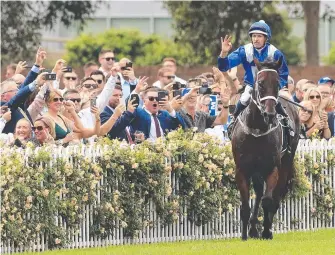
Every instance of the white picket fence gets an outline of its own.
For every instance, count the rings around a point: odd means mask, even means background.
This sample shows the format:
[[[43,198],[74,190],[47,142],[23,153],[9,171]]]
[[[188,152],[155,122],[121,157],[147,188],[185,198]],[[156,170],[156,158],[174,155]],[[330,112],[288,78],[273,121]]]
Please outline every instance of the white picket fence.
[[[70,236],[71,244],[67,246],[70,249],[78,248],[97,247],[112,245],[135,244],[165,242],[169,242],[185,240],[196,240],[219,239],[236,238],[241,236],[240,212],[239,208],[234,208],[231,213],[225,213],[220,217],[209,223],[202,226],[198,226],[187,220],[187,217],[183,215],[185,211],[182,207],[180,216],[175,223],[167,226],[161,225],[155,209],[155,204],[149,203],[150,216],[150,220],[154,222],[154,226],[145,228],[139,234],[139,238],[135,239],[124,238],[123,229],[120,223],[116,221],[117,227],[112,235],[103,240],[96,237],[90,237],[90,231],[89,227],[92,222],[92,211],[88,205],[85,209],[85,213],[81,222],[79,232],[74,233]],[[282,233],[294,230],[309,230],[321,228],[335,228],[335,211],[331,222],[327,222],[317,219],[311,217],[310,210],[313,206],[313,194],[311,191],[308,196],[300,199],[293,199],[283,202],[276,216],[274,228],[275,233]],[[311,154],[315,160],[316,152],[321,152],[322,156],[321,160],[324,162],[327,151],[335,151],[335,142],[327,141],[316,141],[302,140],[299,144],[297,155],[303,157],[305,153]],[[29,251],[43,251],[48,249],[46,240],[42,237],[31,247],[13,248],[13,244],[1,242],[0,253],[9,253]],[[104,148],[93,149],[93,147],[82,147],[81,154],[94,160],[103,152]],[[67,158],[70,150],[77,148],[60,148],[54,152],[54,157],[62,157]],[[324,174],[331,178],[331,187],[335,190],[335,168],[331,169],[324,169]],[[178,188],[178,181],[173,174],[169,177],[172,188]],[[320,185],[314,185],[313,190],[320,191]],[[66,227],[59,217],[56,221]],[[170,160],[166,159],[166,164],[170,164]],[[251,206],[254,202],[250,200]]]

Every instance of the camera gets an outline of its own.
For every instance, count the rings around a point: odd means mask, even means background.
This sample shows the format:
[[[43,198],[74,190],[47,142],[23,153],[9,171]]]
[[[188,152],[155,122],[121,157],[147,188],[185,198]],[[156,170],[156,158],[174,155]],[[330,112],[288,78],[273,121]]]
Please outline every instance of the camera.
[[[181,83],[179,82],[174,82],[173,85],[173,90],[177,90],[181,89]]]
[[[121,67],[122,72],[123,71],[126,70],[130,70],[131,67],[132,69],[132,62],[127,62],[125,67]]]
[[[72,72],[72,67],[70,66],[68,66],[64,68],[63,71],[64,72]]]
[[[45,80],[56,80],[56,74],[50,73],[44,75]]]
[[[210,88],[206,87],[201,87],[199,90],[199,94],[206,95],[211,95],[212,94],[212,90]]]

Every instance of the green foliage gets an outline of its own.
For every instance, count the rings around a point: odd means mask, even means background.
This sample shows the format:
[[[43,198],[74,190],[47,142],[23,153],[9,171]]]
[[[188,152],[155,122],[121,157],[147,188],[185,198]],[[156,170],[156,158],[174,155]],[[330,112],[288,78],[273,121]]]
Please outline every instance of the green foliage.
[[[97,61],[100,50],[103,49],[112,49],[118,58],[126,57],[130,59],[138,65],[141,66],[160,64],[163,58],[168,57],[175,57],[180,65],[193,65],[201,62],[201,57],[194,55],[190,46],[186,44],[177,44],[171,41],[162,39],[156,35],[144,35],[137,30],[111,29],[96,35],[84,34],[71,41],[66,44],[67,54],[65,57],[72,66],[81,66],[90,61]]]
[[[90,1],[1,1],[1,63],[13,62],[21,60],[28,60],[34,56],[36,52],[36,49],[40,43],[41,37],[40,31],[44,26],[51,29],[55,25],[58,18],[64,25],[68,26],[74,21],[78,21],[80,25],[84,25],[84,20],[88,18],[92,14],[101,1],[94,2]]]
[[[332,43],[332,46],[330,50],[329,55],[323,58],[323,60],[326,64],[331,65],[335,65],[335,43]]]
[[[174,20],[174,26],[176,31],[175,40],[178,42],[189,43],[192,47],[197,55],[202,56],[203,60],[202,64],[215,64],[217,56],[221,50],[220,37],[229,34],[233,36],[233,50],[250,40],[247,33],[250,26],[253,22],[263,19],[269,24],[272,29],[273,40],[270,42],[285,53],[288,64],[296,64],[300,62],[300,56],[298,50],[298,46],[300,42],[298,38],[289,36],[291,29],[289,24],[282,15],[277,12],[271,1],[185,1],[181,2],[173,1],[168,1],[164,3],[168,9]]]

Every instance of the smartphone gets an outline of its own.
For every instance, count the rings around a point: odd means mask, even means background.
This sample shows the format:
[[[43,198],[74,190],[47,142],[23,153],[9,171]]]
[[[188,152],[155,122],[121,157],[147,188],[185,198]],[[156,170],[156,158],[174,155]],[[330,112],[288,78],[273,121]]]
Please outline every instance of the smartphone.
[[[173,90],[173,97],[180,96],[181,97],[182,96],[182,92],[179,90]]]
[[[189,87],[200,86],[202,86],[202,80],[199,78],[196,78],[188,80]]]
[[[64,68],[63,71],[64,72],[72,72],[72,67],[70,66],[68,66]]]
[[[199,90],[199,94],[206,95],[211,95],[212,94],[212,90],[210,88],[206,87],[201,87]]]
[[[130,99],[130,101],[134,100],[133,103],[133,105],[137,105],[134,107],[137,108],[139,104],[140,101],[139,98],[138,94],[131,94]]]
[[[181,84],[181,88],[186,88],[186,84]]]
[[[181,83],[179,82],[174,82],[173,85],[173,90],[179,90],[181,87]]]
[[[96,106],[96,102],[97,98],[95,97],[90,99],[90,103],[91,107],[94,106]]]
[[[44,75],[46,81],[47,80],[56,80],[56,74],[50,73]]]
[[[126,65],[127,68],[132,68],[132,62],[127,62]]]
[[[162,100],[166,98],[164,97],[166,97],[168,92],[166,91],[159,91],[158,94],[158,101],[164,101]]]

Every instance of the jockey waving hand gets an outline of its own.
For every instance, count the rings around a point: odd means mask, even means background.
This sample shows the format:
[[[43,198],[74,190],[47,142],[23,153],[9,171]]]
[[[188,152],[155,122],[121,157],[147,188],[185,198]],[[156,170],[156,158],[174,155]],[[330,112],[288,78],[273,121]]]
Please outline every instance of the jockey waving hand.
[[[256,78],[257,72],[257,68],[253,60],[255,58],[261,62],[270,61],[278,61],[281,57],[283,58],[282,65],[279,69],[278,72],[280,79],[280,89],[287,88],[288,68],[283,53],[270,43],[268,42],[271,38],[271,28],[262,20],[253,24],[252,24],[249,30],[249,35],[251,39],[251,43],[239,47],[239,48],[228,55],[228,52],[232,49],[231,37],[226,36],[223,40],[221,37],[222,49],[220,56],[218,58],[218,67],[221,71],[225,72],[234,67],[242,64],[245,70],[244,82],[246,86],[244,91],[236,107],[234,114],[235,119],[237,118],[241,111],[245,109],[249,103],[251,98],[251,95]],[[279,101],[276,107],[276,111],[284,117],[288,116],[285,110],[281,105]],[[287,118],[285,118],[286,122]]]

